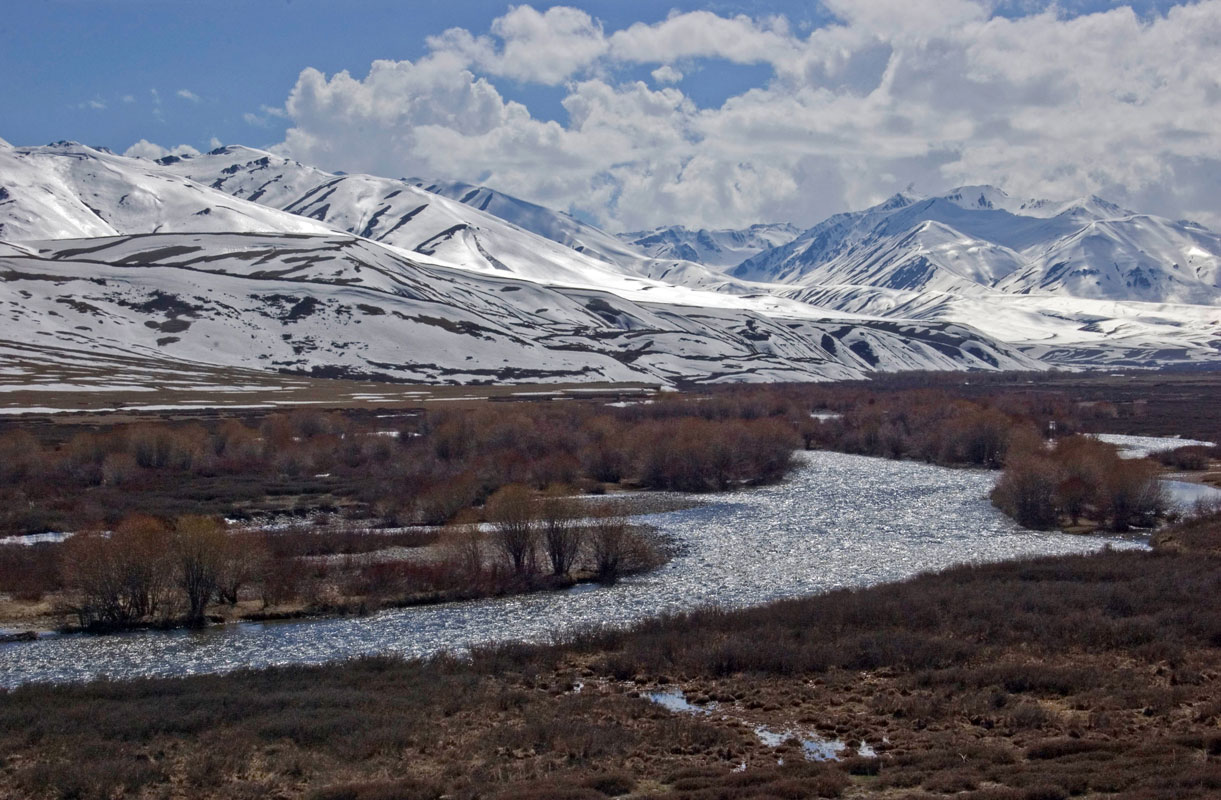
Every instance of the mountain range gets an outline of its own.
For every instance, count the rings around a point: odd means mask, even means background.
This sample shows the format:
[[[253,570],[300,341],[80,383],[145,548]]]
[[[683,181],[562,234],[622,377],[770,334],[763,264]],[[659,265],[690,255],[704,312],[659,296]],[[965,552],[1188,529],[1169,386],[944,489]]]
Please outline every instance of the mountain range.
[[[762,224],[738,231],[672,227],[615,236],[575,217],[488,188],[456,182],[331,173],[264,151],[232,145],[193,157],[130,158],[66,141],[42,147],[14,147],[0,141],[0,370],[12,384],[35,379],[4,359],[6,353],[43,348],[59,363],[121,357],[324,376],[366,377],[411,382],[647,381],[657,383],[858,378],[876,370],[1044,369],[1051,366],[1194,365],[1221,362],[1221,237],[1199,225],[1137,214],[1096,198],[1064,203],[1013,199],[994,187],[965,187],[933,198],[901,193],[872,208],[834,216],[805,231],[788,224]]]

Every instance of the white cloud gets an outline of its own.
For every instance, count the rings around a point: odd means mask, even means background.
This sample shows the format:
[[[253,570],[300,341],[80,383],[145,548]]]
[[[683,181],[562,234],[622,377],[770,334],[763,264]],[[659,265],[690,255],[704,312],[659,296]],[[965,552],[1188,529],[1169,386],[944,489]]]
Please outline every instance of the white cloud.
[[[489,74],[545,84],[559,84],[601,57],[609,49],[601,25],[586,12],[574,8],[558,6],[541,13],[524,4],[513,8],[492,23],[490,36],[474,36],[465,29],[455,28],[427,41],[433,51],[455,54]]]
[[[134,95],[126,94],[121,98],[123,103],[127,104],[131,104],[136,102]]]
[[[608,40],[613,57],[626,62],[643,63],[668,63],[697,57],[726,59],[738,63],[772,63],[793,56],[800,47],[800,42],[790,34],[788,25],[784,18],[774,17],[756,21],[746,16],[722,17],[708,11],[697,11],[680,14],[674,13],[662,22],[654,24],[636,23],[623,30],[615,32]]]
[[[670,65],[666,64],[653,70],[650,74],[656,83],[661,84],[676,84],[682,81],[684,77],[683,73]]]
[[[273,118],[285,118],[287,115],[283,108],[261,105],[259,114],[252,112],[245,112],[242,119],[249,125],[257,127],[270,127]]]
[[[126,150],[123,155],[130,157],[136,157],[154,160],[170,155],[183,156],[183,155],[192,156],[199,155],[199,151],[190,145],[182,144],[172,148],[166,148],[142,138]]]
[[[1221,226],[1216,180],[1221,174],[1221,65],[1214,45],[1221,37],[1221,0],[1206,0],[1145,19],[1125,7],[1069,18],[1056,9],[1012,19],[988,16],[988,5],[967,0],[827,0],[838,21],[807,33],[794,31],[783,18],[724,17],[705,11],[672,14],[662,21],[609,32],[582,10],[515,7],[481,36],[456,28],[430,41],[432,52],[416,62],[377,61],[363,78],[304,69],[283,110],[292,123],[281,149],[293,157],[333,169],[478,180],[538,202],[591,214],[608,225],[635,228],[665,223],[736,225],[777,218],[809,224],[832,212],[868,204],[912,183],[926,192],[966,183],[1000,183],[1013,195],[1065,198],[1096,192],[1130,206]],[[704,59],[771,65],[771,78],[714,108],[700,109],[673,84]],[[536,119],[524,105],[506,100],[491,81],[499,77],[565,87],[566,124]],[[616,68],[652,64],[656,88],[612,80]]]
[[[202,99],[196,94],[188,89],[182,88],[177,90],[176,95],[181,98],[197,104]]]

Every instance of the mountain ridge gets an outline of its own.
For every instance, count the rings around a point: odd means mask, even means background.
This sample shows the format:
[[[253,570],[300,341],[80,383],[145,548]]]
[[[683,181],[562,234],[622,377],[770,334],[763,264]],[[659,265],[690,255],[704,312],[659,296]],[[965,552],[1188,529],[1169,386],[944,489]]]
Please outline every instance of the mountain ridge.
[[[7,278],[0,339],[43,342],[88,353],[135,352],[238,367],[424,382],[817,380],[861,377],[880,369],[1042,369],[1050,367],[1221,363],[1221,316],[1213,302],[1219,238],[1202,226],[1136,214],[1099,198],[1062,202],[1015,199],[992,186],[966,186],[933,198],[901,192],[868,209],[837,214],[802,232],[787,224],[762,224],[738,231],[691,231],[675,226],[617,237],[566,214],[475,184],[330,173],[266,151],[234,145],[195,156],[131,159],[69,142],[38,148],[0,148],[0,232],[0,270]],[[721,254],[715,265],[656,255],[677,243]],[[166,316],[167,297],[187,298],[177,312]],[[736,255],[766,246],[733,267]],[[1161,263],[1178,251],[1182,264]]]

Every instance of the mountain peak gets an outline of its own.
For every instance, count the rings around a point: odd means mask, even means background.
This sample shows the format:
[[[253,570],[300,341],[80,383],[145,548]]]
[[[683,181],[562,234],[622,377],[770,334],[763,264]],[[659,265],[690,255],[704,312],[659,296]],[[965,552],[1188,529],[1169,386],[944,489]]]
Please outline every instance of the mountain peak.
[[[969,210],[1007,210],[1013,201],[1008,194],[998,187],[987,185],[968,185],[956,188],[945,194],[941,198]]]
[[[896,193],[888,198],[876,207],[879,210],[886,211],[904,208],[924,199],[920,196],[906,191]]]

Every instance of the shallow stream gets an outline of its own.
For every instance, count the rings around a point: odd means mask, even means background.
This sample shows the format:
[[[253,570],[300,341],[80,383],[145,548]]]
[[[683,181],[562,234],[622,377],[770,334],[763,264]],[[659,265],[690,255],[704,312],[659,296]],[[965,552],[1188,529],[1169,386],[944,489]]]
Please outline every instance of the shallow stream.
[[[998,473],[817,451],[799,453],[800,467],[782,484],[705,497],[700,507],[640,518],[674,539],[681,552],[664,567],[652,573],[623,580],[619,585],[386,611],[369,617],[219,626],[201,631],[146,631],[107,636],[49,636],[33,642],[0,645],[0,686],[10,687],[29,681],[80,681],[102,676],[115,678],[206,673],[282,664],[313,664],[360,655],[394,653],[415,657],[505,640],[548,641],[554,633],[594,626],[623,626],[663,613],[713,604],[736,607],[895,580],[965,562],[993,561],[1031,555],[1088,552],[1104,546],[1145,547],[1143,537],[1080,536],[1024,530],[991,507],[986,497]]]

